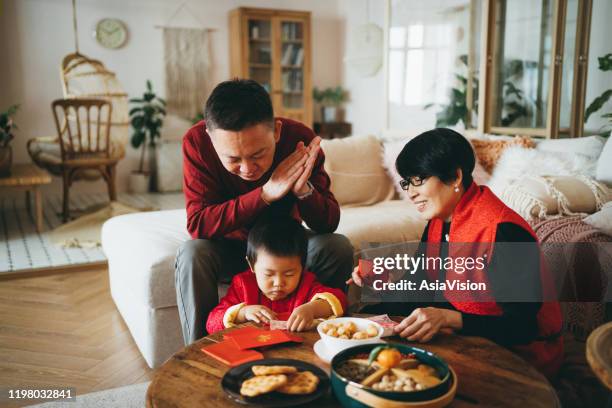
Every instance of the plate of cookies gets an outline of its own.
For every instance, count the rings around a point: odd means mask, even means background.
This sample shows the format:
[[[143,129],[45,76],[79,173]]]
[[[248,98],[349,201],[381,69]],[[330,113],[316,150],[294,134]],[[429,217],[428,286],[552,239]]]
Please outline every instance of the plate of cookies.
[[[315,400],[327,393],[330,387],[330,381],[328,375],[320,368],[304,361],[289,359],[264,359],[245,363],[231,369],[225,374],[221,381],[222,388],[233,401],[243,404],[264,407],[285,407],[304,404]]]

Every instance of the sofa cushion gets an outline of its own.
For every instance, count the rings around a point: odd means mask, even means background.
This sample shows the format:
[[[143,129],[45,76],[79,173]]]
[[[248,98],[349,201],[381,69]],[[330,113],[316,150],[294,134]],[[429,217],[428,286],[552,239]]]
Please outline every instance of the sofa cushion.
[[[414,205],[402,200],[390,200],[381,202],[371,206],[347,208],[342,207],[339,227],[336,232],[343,234],[349,238],[356,251],[361,249],[363,243],[372,242],[385,242],[394,243],[420,240],[426,221],[420,217]]]
[[[597,162],[596,175],[597,180],[606,184],[612,188],[612,131],[602,150]]]
[[[122,285],[130,288],[134,301],[155,308],[167,307],[176,305],[176,295],[174,281],[174,260],[178,247],[190,237],[186,229],[186,213],[184,209],[129,214],[112,218],[103,225],[102,232],[102,247],[109,262],[110,280],[120,280]]]
[[[518,146],[526,148],[533,148],[536,144],[528,137],[519,136],[511,140],[493,140],[469,139],[474,149],[477,160],[482,166],[486,172],[491,173],[493,170],[505,149],[511,146]]]
[[[596,161],[600,155],[604,146],[604,139],[599,136],[591,136],[587,137],[562,139],[547,139],[539,141],[536,146],[537,150],[552,152],[580,154],[591,158]]]
[[[612,201],[605,204],[598,212],[592,214],[584,219],[583,221],[588,224],[594,227],[600,231],[608,235],[612,236]]]
[[[326,155],[325,168],[331,179],[331,189],[340,205],[345,206],[371,205],[392,198],[394,192],[392,184],[382,165],[381,148],[379,141],[373,136],[354,137],[322,141],[321,146]]]
[[[551,215],[572,215],[576,213],[592,213],[599,210],[607,199],[608,191],[604,185],[592,179],[585,176],[525,176],[504,190],[500,197],[504,202],[527,220],[544,219]]]

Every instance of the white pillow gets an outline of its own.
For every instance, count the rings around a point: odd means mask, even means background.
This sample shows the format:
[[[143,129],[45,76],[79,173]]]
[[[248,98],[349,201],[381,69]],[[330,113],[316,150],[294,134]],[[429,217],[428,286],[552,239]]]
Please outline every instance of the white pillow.
[[[596,178],[597,180],[606,184],[612,188],[612,131],[600,155],[597,163],[596,174]]]
[[[487,184],[496,195],[500,196],[512,183],[526,175],[541,176],[559,176],[582,175],[589,177],[594,177],[596,163],[590,157],[580,154],[561,152],[544,151],[536,149],[528,149],[518,146],[513,146],[505,149],[495,167],[491,177]]]
[[[570,153],[575,153],[590,157],[594,160],[598,159],[601,153],[605,143],[605,139],[599,136],[589,136],[589,137],[558,139],[548,139],[542,140],[537,143],[536,148],[538,150],[549,152]]]
[[[608,235],[612,236],[612,200],[603,206],[600,211],[588,216],[583,219],[584,222],[598,229],[604,233]]]

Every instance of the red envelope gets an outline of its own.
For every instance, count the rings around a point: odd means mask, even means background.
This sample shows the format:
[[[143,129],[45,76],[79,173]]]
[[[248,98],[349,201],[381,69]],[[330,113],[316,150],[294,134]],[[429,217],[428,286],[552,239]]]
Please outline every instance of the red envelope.
[[[359,259],[359,274],[363,280],[366,285],[371,286],[375,280],[380,280],[383,282],[389,282],[389,272],[385,269],[381,274],[377,274],[373,272],[374,265],[372,260],[363,259]]]
[[[234,342],[238,349],[242,350],[273,345],[293,341],[304,341],[299,336],[292,335],[280,330],[270,330],[257,334],[249,333],[236,335],[231,337],[231,341]]]
[[[263,332],[267,332],[267,330],[264,330],[260,328],[252,326],[247,326],[242,328],[233,330],[228,333],[224,334],[223,337],[225,340],[230,339],[235,336],[238,335],[247,334],[251,335],[258,334]]]
[[[253,350],[240,350],[232,340],[225,340],[224,341],[204,347],[200,350],[219,361],[225,364],[233,367],[247,362],[265,358],[262,354]]]

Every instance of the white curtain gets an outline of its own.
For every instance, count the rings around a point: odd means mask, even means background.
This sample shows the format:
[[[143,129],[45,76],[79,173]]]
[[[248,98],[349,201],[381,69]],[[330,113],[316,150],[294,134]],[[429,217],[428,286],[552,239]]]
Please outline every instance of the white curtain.
[[[210,78],[211,56],[209,42],[209,32],[204,29],[182,28],[165,27],[163,31],[164,43],[166,86],[166,97],[168,113],[172,113],[189,120],[193,118],[202,111],[205,100],[209,92]]]

